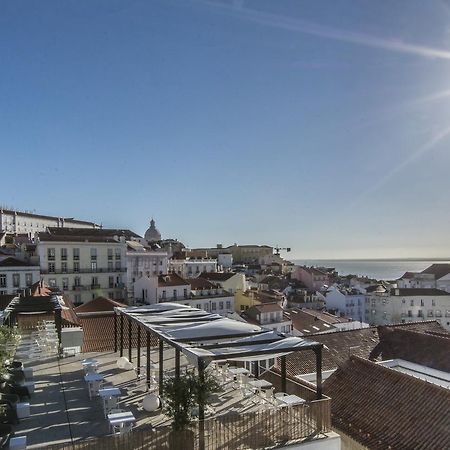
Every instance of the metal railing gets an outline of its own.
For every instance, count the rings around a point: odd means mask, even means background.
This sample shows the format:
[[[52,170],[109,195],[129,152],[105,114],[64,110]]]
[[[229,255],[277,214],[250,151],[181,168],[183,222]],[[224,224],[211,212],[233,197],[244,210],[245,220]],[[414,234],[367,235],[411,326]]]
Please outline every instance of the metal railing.
[[[240,448],[259,449],[279,447],[288,443],[296,443],[317,438],[331,430],[331,421],[330,398],[324,398],[299,405],[281,408],[271,408],[262,411],[221,415],[206,419],[201,423],[196,421],[188,430],[173,432],[171,426],[163,426],[150,430],[143,430],[135,429],[130,433],[126,435],[99,437],[61,445],[48,446],[44,448],[52,450],[109,450],[113,448],[117,450],[156,450],[167,448],[174,450],[210,450]]]

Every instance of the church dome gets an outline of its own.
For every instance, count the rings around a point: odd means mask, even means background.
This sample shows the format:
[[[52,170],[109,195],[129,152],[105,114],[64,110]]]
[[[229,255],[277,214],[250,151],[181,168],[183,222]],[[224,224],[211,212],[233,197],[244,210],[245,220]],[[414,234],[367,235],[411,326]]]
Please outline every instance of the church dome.
[[[155,221],[151,218],[150,225],[150,226],[145,233],[144,238],[149,242],[153,242],[160,241],[161,239],[161,235],[157,228],[155,226]]]

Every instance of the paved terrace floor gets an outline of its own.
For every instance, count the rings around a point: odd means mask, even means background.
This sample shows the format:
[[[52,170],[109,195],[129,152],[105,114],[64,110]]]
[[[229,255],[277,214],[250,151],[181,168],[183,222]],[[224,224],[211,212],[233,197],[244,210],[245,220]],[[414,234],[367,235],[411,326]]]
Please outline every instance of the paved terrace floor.
[[[131,411],[136,418],[136,428],[141,429],[170,424],[169,418],[159,411],[155,413],[145,412],[142,407],[142,399],[146,394],[144,384],[138,383],[135,371],[125,371],[117,368],[116,364],[119,354],[112,352],[108,353],[86,353],[61,359],[54,356],[35,359],[22,359],[26,367],[33,367],[35,387],[35,391],[30,400],[31,416],[22,420],[15,428],[15,436],[26,435],[28,448],[38,448],[56,444],[74,442],[91,437],[109,435],[108,421],[104,417],[101,398],[89,399],[87,386],[84,380],[84,372],[81,366],[81,361],[86,358],[95,358],[98,362],[98,372],[104,376],[105,382],[104,387],[120,387],[122,394],[118,408]],[[244,399],[239,390],[234,387],[231,381],[223,386],[223,391],[214,398],[213,408],[217,414],[252,411],[267,407]],[[174,349],[165,348],[164,374],[174,373]],[[151,354],[152,365],[156,363],[158,358],[157,350],[153,350]],[[21,344],[19,351],[23,354],[29,354],[27,345]],[[141,350],[141,365],[146,366],[145,350]],[[133,364],[136,364],[136,350],[133,350]],[[181,363],[182,369],[188,364],[182,357]],[[123,356],[128,356],[127,349]]]

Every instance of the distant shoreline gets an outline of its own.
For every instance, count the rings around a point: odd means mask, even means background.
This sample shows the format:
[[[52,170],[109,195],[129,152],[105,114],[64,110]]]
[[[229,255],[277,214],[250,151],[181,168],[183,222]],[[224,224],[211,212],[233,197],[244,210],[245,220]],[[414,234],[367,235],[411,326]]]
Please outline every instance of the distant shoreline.
[[[392,262],[396,261],[401,262],[414,262],[429,261],[450,262],[450,257],[446,258],[433,258],[428,258],[300,258],[290,259],[293,261],[326,261],[330,262],[333,261],[346,262],[344,261],[352,262],[356,261],[367,262]]]

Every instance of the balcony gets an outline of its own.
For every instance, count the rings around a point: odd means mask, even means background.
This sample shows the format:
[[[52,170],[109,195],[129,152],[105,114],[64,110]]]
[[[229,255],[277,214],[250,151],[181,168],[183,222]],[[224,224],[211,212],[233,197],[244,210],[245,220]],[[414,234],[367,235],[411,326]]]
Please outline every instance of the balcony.
[[[46,270],[41,270],[42,275],[43,274],[55,274],[88,273],[117,273],[122,272],[122,273],[126,272],[126,268],[115,268],[111,269],[105,268],[90,269],[92,268],[75,270],[73,269],[67,268],[67,270],[60,270],[60,269],[52,271]]]
[[[94,284],[92,284],[90,285],[90,289],[100,289],[101,287],[102,286],[98,283]]]
[[[72,288],[72,290],[76,291],[80,291],[88,289],[85,287],[87,286],[81,285],[73,285]]]

